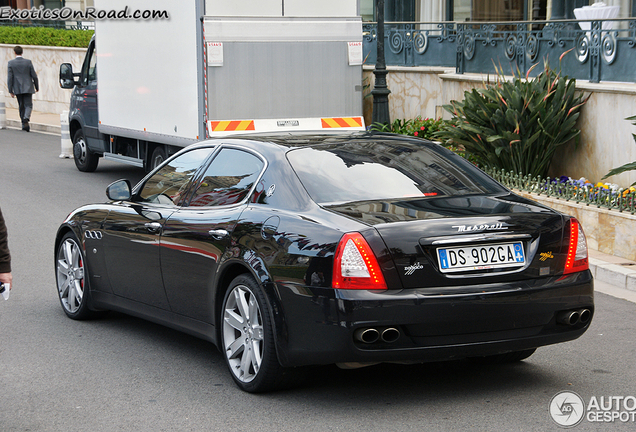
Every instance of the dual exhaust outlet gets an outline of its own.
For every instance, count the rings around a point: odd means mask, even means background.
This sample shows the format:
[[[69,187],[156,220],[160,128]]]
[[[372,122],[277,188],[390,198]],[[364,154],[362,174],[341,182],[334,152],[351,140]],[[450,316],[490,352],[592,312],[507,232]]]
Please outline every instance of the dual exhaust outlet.
[[[371,344],[380,341],[387,343],[394,343],[400,338],[400,332],[397,328],[391,327],[381,329],[373,328],[365,328],[357,329],[354,333],[354,338],[358,341],[367,344]],[[577,310],[573,310],[560,312],[557,316],[557,322],[561,324],[572,326],[579,324],[586,324],[590,321],[592,314],[589,309],[581,309]]]
[[[380,341],[387,343],[392,343],[398,340],[400,336],[400,332],[397,328],[391,327],[382,329],[372,328],[365,328],[357,329],[354,333],[354,337],[356,340],[366,344],[370,344]]]
[[[589,322],[591,318],[592,312],[588,309],[582,309],[578,310],[565,311],[561,312],[557,315],[557,322],[561,324],[572,326],[579,324],[585,324]]]

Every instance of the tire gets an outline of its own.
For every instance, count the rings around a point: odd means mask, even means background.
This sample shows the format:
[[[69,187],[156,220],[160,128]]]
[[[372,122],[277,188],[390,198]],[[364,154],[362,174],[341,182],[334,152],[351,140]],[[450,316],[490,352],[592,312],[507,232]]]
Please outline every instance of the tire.
[[[89,275],[85,265],[86,263],[82,249],[75,235],[69,232],[64,236],[60,242],[56,252],[56,278],[58,295],[63,309],[65,313],[70,319],[81,320],[97,317],[97,312],[90,309],[90,302]]]
[[[484,364],[500,364],[518,362],[526,359],[532,355],[536,350],[535,348],[525,350],[493,355],[489,356],[479,357],[473,357],[469,359],[475,363]]]
[[[84,135],[83,130],[79,129],[75,134],[73,138],[73,151],[75,164],[79,171],[86,172],[93,172],[96,170],[99,160],[98,155],[90,151],[87,145]]]
[[[225,295],[220,318],[220,347],[231,374],[238,387],[247,392],[256,393],[264,392],[286,387],[299,382],[300,376],[299,369],[283,368],[278,361],[277,357],[269,308],[262,290],[258,283],[250,275],[240,275],[232,281]]]
[[[162,146],[157,146],[153,151],[150,161],[149,168],[148,172],[153,170],[164,162],[167,158],[166,152]]]

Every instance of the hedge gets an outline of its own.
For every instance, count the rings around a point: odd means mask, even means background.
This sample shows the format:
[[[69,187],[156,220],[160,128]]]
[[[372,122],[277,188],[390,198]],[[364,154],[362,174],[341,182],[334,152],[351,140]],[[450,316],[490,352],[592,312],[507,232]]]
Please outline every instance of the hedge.
[[[43,27],[22,27],[0,26],[0,43],[4,44],[19,45],[61,46],[62,47],[87,47],[94,32],[93,30],[79,30],[59,29]]]

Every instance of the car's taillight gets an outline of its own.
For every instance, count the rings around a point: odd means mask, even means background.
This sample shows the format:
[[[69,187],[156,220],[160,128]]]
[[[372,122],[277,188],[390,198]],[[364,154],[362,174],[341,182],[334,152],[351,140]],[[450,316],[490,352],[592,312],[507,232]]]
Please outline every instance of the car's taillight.
[[[569,245],[564,272],[566,274],[583,271],[589,269],[586,239],[581,225],[576,218],[570,218],[570,228]]]
[[[376,258],[370,247],[361,234],[357,233],[347,233],[341,239],[336,250],[334,261],[334,267],[332,284],[334,288],[343,289],[366,289],[370,290],[387,289],[385,281]]]

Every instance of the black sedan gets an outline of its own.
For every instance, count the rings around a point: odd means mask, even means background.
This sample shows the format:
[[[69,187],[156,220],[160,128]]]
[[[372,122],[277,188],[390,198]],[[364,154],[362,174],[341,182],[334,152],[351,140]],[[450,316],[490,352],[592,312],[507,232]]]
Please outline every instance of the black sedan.
[[[133,187],[124,179],[107,187],[108,203],[84,206],[72,212],[59,228],[55,244],[55,265],[58,292],[64,312],[72,319],[87,319],[110,309],[145,318],[211,341],[219,347],[239,388],[258,393],[286,385],[308,365],[333,364],[351,368],[381,362],[420,362],[467,358],[498,362],[524,360],[538,347],[576,339],[588,329],[594,312],[592,275],[589,270],[585,237],[579,221],[512,193],[468,162],[435,143],[388,134],[358,133],[343,135],[285,135],[215,139],[183,149]]]

